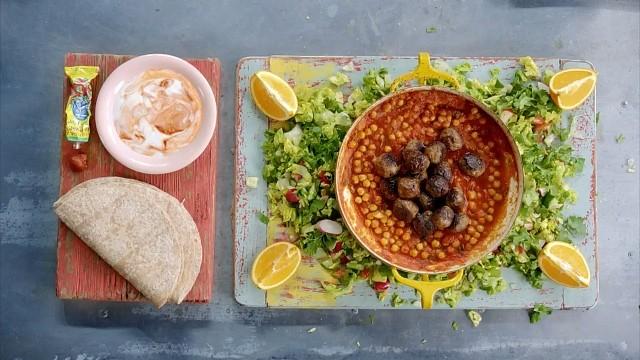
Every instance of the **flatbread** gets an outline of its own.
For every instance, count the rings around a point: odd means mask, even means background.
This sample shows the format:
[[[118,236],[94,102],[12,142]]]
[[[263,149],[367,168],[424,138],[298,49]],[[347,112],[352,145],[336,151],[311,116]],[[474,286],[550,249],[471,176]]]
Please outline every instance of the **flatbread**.
[[[126,183],[137,188],[140,191],[152,192],[151,196],[157,196],[158,205],[166,212],[178,233],[179,239],[182,245],[183,259],[178,282],[175,289],[168,301],[170,303],[180,304],[184,299],[192,288],[199,273],[202,261],[202,246],[200,237],[197,226],[189,213],[177,199],[156,187],[146,183],[131,179],[114,177],[108,177],[109,181]]]
[[[131,183],[135,180],[122,181],[122,179],[113,177],[90,180],[75,187],[54,203],[54,210],[61,220],[90,247],[143,294],[159,308],[169,300],[180,299],[185,289],[180,283],[186,258],[183,253],[184,237],[178,233],[189,226],[183,224],[184,214],[177,216],[177,220],[171,218],[166,208],[174,215],[180,212],[168,199],[160,194],[160,190],[150,190],[140,191],[143,186]]]

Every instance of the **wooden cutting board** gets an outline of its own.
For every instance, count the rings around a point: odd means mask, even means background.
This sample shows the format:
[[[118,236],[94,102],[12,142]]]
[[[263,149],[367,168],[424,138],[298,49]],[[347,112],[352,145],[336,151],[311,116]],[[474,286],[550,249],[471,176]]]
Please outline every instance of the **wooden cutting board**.
[[[136,172],[125,167],[112,158],[101,143],[95,125],[95,119],[92,114],[90,141],[82,146],[88,156],[89,168],[81,173],[71,171],[68,155],[73,151],[72,144],[64,138],[65,107],[69,92],[69,80],[65,76],[63,85],[61,154],[60,163],[60,195],[64,194],[76,185],[90,179],[108,176],[117,176],[136,179],[156,186],[180,200],[195,220],[201,237],[203,253],[201,270],[191,291],[185,299],[191,302],[207,302],[211,299],[214,279],[215,193],[218,132],[216,127],[211,142],[199,158],[188,166],[174,173],[159,175],[149,175]],[[111,301],[140,301],[145,299],[138,291],[106,263],[61,222],[59,221],[57,249],[57,258],[56,295],[62,299],[77,299]],[[68,53],[65,57],[65,66],[88,65],[100,67],[100,74],[93,84],[92,112],[95,108],[95,102],[103,82],[115,68],[133,56],[122,55]],[[206,59],[186,59],[203,74],[210,84],[220,110],[220,84],[221,70],[219,61],[214,58]]]

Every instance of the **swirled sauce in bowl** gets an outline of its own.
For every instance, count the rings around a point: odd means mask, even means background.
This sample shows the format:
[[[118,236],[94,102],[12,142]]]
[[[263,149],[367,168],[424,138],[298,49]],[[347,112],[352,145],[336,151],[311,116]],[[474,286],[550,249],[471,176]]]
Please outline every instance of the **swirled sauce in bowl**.
[[[115,109],[114,116],[115,127],[120,139],[136,152],[149,156],[160,156],[186,146],[193,140],[199,131],[202,120],[202,101],[196,89],[187,78],[176,72],[165,69],[159,70],[147,70],[121,88],[114,102]]]

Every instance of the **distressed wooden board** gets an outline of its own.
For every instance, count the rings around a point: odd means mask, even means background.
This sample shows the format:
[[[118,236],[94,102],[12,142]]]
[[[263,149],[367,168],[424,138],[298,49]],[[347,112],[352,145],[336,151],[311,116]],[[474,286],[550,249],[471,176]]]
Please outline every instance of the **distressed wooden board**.
[[[90,141],[82,147],[88,153],[89,168],[80,174],[72,172],[68,163],[68,156],[72,151],[72,144],[64,139],[64,109],[69,93],[69,82],[65,76],[63,88],[62,115],[62,129],[60,173],[60,195],[64,194],[75,185],[93,178],[108,176],[118,176],[132,178],[152,184],[181,200],[196,222],[202,240],[203,256],[201,270],[192,289],[185,300],[192,302],[208,302],[212,296],[214,276],[215,188],[218,133],[216,128],[210,144],[199,158],[187,167],[174,173],[159,175],[149,175],[136,172],[125,167],[112,158],[101,143],[92,116]],[[72,233],[63,223],[59,222],[57,256],[56,294],[59,298],[113,301],[140,301],[144,299],[139,292]],[[65,66],[92,65],[100,67],[100,75],[93,83],[92,109],[94,109],[97,95],[103,82],[114,69],[133,56],[116,55],[68,53],[65,58]],[[220,95],[219,86],[221,74],[220,62],[216,59],[192,59],[186,60],[199,69],[209,82],[216,97],[216,101],[220,105]]]
[[[268,69],[282,76],[291,83],[313,85],[349,64],[353,66],[353,71],[346,72],[354,84],[359,84],[365,72],[372,68],[387,67],[391,79],[415,67],[417,63],[417,57],[342,56],[334,57],[278,57],[253,57],[240,59],[237,67],[236,142],[236,175],[234,232],[235,236],[234,251],[235,293],[236,300],[243,305],[259,307],[322,308],[357,308],[368,309],[391,308],[388,300],[380,302],[368,286],[361,281],[354,288],[353,293],[334,299],[323,291],[318,280],[331,278],[312,258],[304,257],[302,266],[295,276],[279,288],[265,292],[256,288],[251,282],[250,267],[257,253],[266,246],[266,226],[258,220],[258,212],[267,213],[266,184],[261,178],[263,159],[261,148],[264,132],[268,125],[264,116],[254,105],[248,90],[250,76],[256,71]],[[588,308],[597,303],[599,278],[598,274],[596,217],[595,100],[595,92],[581,107],[571,112],[575,117],[575,130],[572,145],[575,153],[586,159],[583,173],[569,181],[579,195],[579,201],[567,210],[568,213],[586,217],[587,236],[576,243],[587,259],[592,275],[592,285],[586,289],[567,289],[546,280],[542,289],[533,289],[521,275],[510,269],[504,269],[503,274],[510,286],[502,293],[490,296],[480,290],[469,297],[465,297],[458,303],[458,308],[469,309],[489,309],[530,308],[536,303],[543,303],[555,309]],[[484,81],[489,78],[488,70],[495,67],[501,68],[501,78],[509,79],[518,66],[518,58],[483,58],[469,57],[461,58],[446,57],[432,59],[437,62],[444,62],[452,67],[461,62],[470,62],[474,70],[468,75]],[[573,67],[589,67],[588,62],[548,59],[535,59],[540,69],[549,68],[556,71],[562,68]],[[403,286],[389,289],[407,299],[418,299],[413,290]],[[258,187],[254,189],[246,187],[245,182],[248,176],[260,177]],[[415,305],[403,305],[397,309],[416,309]],[[434,308],[449,308],[442,304],[436,304]]]

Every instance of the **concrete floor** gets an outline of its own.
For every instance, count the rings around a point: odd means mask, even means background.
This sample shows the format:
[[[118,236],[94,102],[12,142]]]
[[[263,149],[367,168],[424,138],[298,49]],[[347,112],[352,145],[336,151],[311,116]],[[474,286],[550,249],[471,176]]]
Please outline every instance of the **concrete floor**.
[[[0,5],[1,144],[0,251],[0,359],[166,359],[189,358],[326,359],[417,359],[635,359],[639,358],[639,207],[638,174],[625,171],[627,158],[639,159],[639,3],[635,1],[527,1],[523,0],[447,1],[186,1],[142,1],[50,2],[1,0]],[[234,76],[236,62],[242,56],[280,54],[319,55],[342,54],[367,55],[388,54],[411,55],[425,49],[436,55],[523,55],[578,58],[593,61],[599,70],[598,109],[601,114],[598,135],[598,191],[600,255],[600,299],[597,308],[587,311],[559,311],[535,325],[529,325],[526,310],[485,311],[481,326],[473,329],[462,311],[359,311],[267,310],[240,307],[233,299],[231,255],[232,150],[234,145]],[[219,166],[216,248],[216,284],[213,303],[204,306],[190,305],[156,311],[150,305],[59,301],[54,295],[56,218],[49,207],[58,195],[58,162],[63,54],[68,51],[124,54],[167,53],[185,57],[219,57],[223,65],[223,91]],[[627,139],[619,145],[613,139],[621,133]],[[455,320],[461,328],[454,333],[449,324]],[[426,33],[425,28],[437,27],[436,33]]]

